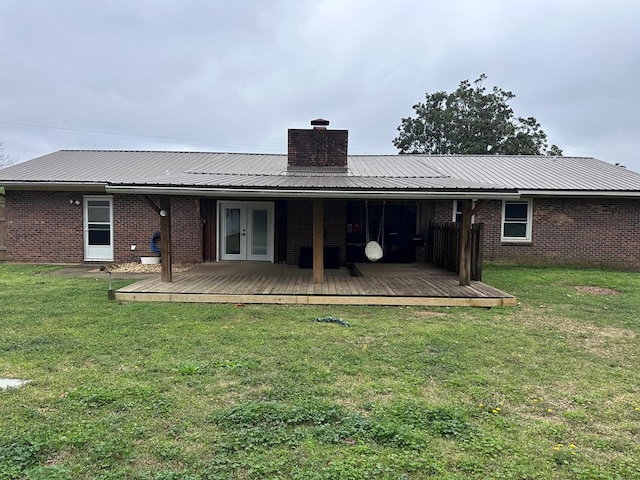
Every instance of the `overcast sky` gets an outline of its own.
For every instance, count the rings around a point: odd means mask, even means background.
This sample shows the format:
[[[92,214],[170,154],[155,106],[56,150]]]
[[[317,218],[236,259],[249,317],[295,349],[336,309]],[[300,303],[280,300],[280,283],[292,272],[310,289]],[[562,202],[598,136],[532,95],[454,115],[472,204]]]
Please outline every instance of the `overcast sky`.
[[[486,87],[498,86],[517,95],[511,104],[517,116],[535,116],[550,139],[569,155],[594,157],[640,171],[640,0],[232,0],[0,0],[0,140],[9,154],[21,161],[61,149],[132,149],[286,153],[287,128],[308,128],[310,120],[321,117],[331,120],[330,128],[349,129],[349,154],[396,154],[392,142],[401,118],[413,115],[412,105],[424,100],[425,92],[454,91],[460,81],[487,74]]]

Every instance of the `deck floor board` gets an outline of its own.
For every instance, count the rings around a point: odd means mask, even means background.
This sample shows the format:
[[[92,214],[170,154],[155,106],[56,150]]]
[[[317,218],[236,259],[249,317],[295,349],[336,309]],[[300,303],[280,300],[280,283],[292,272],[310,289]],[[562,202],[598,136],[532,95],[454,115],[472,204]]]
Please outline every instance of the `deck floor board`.
[[[481,282],[473,281],[470,287],[459,286],[457,274],[427,265],[404,264],[400,265],[384,264],[369,264],[357,265],[358,276],[351,276],[339,271],[326,271],[323,284],[314,284],[309,272],[267,264],[259,266],[206,264],[191,271],[175,273],[172,282],[162,282],[159,276],[142,280],[117,290],[116,299],[128,301],[169,301],[262,303],[369,305],[495,306],[515,305],[516,300],[513,296]]]

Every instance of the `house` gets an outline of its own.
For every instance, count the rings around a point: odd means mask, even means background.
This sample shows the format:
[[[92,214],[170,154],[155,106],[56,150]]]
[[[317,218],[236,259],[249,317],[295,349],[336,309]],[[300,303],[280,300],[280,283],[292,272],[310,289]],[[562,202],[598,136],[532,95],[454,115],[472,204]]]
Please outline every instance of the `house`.
[[[258,261],[313,266],[322,279],[322,270],[367,260],[364,246],[373,239],[385,250],[381,262],[413,262],[431,259],[430,229],[433,223],[461,220],[484,224],[484,259],[525,263],[567,264],[640,269],[640,174],[593,158],[531,156],[348,155],[348,131],[329,129],[327,120],[312,121],[313,129],[291,129],[288,133],[288,154],[255,154],[153,151],[97,151],[63,150],[0,170],[0,185],[6,190],[6,260],[18,262],[76,263],[81,262],[118,263],[136,261],[162,246],[172,262]]]

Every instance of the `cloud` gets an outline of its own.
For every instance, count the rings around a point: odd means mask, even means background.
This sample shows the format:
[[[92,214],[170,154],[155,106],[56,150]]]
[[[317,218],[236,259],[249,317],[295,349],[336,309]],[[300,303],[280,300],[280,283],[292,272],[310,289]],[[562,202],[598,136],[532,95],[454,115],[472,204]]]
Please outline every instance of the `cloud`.
[[[314,117],[329,118],[332,127],[349,129],[351,153],[395,153],[391,143],[401,118],[412,114],[411,106],[424,98],[425,92],[455,89],[461,80],[488,74],[487,86],[497,85],[516,94],[515,114],[537,117],[551,140],[562,148],[611,161],[623,155],[640,171],[640,158],[635,160],[640,141],[635,138],[640,122],[635,114],[640,106],[635,86],[638,75],[640,34],[634,23],[640,16],[640,4],[634,1],[614,0],[606,2],[567,0],[486,1],[456,0],[449,2],[402,0],[394,2],[356,0],[200,2],[163,0],[86,2],[78,0],[8,0],[0,3],[0,52],[4,66],[0,82],[0,139],[8,150],[23,159],[62,148],[183,148],[208,150],[285,152],[287,128],[305,128]]]

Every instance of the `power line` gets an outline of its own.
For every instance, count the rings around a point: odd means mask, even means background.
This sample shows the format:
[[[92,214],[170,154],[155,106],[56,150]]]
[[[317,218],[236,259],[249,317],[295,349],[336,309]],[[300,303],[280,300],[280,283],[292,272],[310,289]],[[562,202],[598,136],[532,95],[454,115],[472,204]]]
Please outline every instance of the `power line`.
[[[209,147],[216,145],[263,147],[280,147],[280,144],[253,143],[249,142],[220,141],[208,142],[200,140],[161,136],[156,135],[136,134],[121,132],[104,131],[100,130],[81,129],[69,127],[61,127],[45,125],[16,123],[12,122],[0,121],[0,124],[8,127],[35,130],[45,130],[57,132],[91,136],[109,136],[117,138],[130,138],[147,139],[164,143],[180,143],[192,145],[208,146]]]
[[[285,144],[273,144],[248,142],[218,141],[209,142],[201,140],[141,134],[137,134],[99,130],[83,129],[68,127],[61,127],[46,125],[17,123],[13,122],[8,122],[0,120],[0,125],[15,128],[38,130],[46,130],[63,133],[72,133],[77,135],[94,136],[107,136],[117,138],[145,139],[166,144],[171,143],[180,143],[194,146],[207,147],[213,149],[223,146],[235,147],[260,148],[270,149],[277,148],[286,148]],[[599,158],[604,157],[631,160],[637,160],[638,156],[602,153],[603,152],[586,152],[578,150],[570,149],[571,156],[589,156]],[[349,143],[353,147],[359,147],[363,151],[371,151],[380,148],[384,149],[389,147],[389,144],[375,143]],[[36,153],[34,152],[22,151],[24,153]]]

